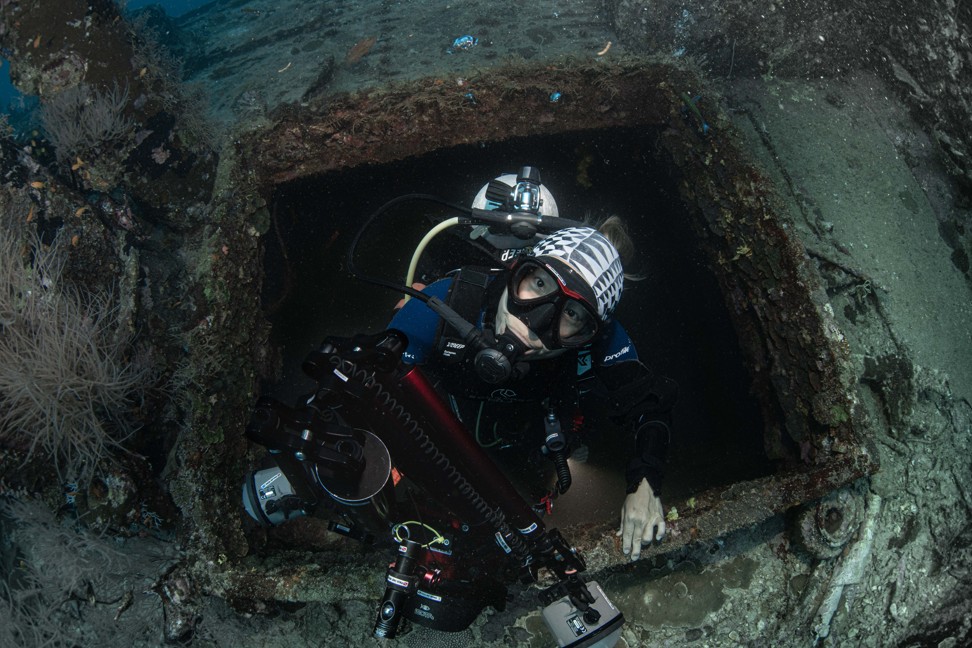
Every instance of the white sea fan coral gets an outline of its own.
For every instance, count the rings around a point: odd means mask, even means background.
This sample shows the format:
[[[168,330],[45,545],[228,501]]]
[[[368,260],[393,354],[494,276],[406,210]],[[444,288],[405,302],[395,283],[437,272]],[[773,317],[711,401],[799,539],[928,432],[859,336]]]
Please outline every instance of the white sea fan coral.
[[[41,122],[48,139],[54,146],[58,159],[62,162],[106,153],[131,139],[134,128],[134,121],[124,114],[128,99],[128,88],[121,89],[116,83],[109,91],[101,92],[86,84],[82,83],[65,89],[45,100],[41,110]]]
[[[0,229],[0,444],[28,451],[28,457],[39,451],[51,457],[62,477],[72,477],[85,484],[92,476],[96,463],[133,431],[127,414],[152,377],[147,363],[129,361],[127,341],[118,337],[119,312],[110,293],[86,293],[68,284],[62,277],[63,256],[57,243],[47,248],[34,239],[28,262],[16,238]]]

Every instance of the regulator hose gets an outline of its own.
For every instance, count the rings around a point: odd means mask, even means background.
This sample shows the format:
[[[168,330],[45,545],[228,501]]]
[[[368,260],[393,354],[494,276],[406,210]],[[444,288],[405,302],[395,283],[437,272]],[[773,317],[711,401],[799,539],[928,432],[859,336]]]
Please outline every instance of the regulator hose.
[[[557,475],[557,484],[559,494],[563,494],[571,487],[572,479],[570,469],[567,459],[566,453],[563,451],[553,452],[551,458],[554,464]]]

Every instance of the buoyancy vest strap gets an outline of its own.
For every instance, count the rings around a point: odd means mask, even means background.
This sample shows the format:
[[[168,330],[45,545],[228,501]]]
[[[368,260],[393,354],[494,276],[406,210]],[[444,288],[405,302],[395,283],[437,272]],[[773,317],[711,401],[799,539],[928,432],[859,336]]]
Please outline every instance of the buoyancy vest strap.
[[[492,273],[486,268],[470,266],[460,268],[446,296],[446,303],[467,321],[478,325],[482,310],[485,295]],[[444,321],[440,321],[436,335],[435,349],[438,356],[443,362],[448,364],[461,361],[465,355],[465,344]]]

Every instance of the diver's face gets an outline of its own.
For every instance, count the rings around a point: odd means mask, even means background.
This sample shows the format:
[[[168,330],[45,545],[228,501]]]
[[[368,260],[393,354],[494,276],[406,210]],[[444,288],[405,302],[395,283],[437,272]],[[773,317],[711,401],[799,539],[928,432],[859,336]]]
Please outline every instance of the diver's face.
[[[554,277],[542,267],[530,266],[524,273],[522,277],[515,286],[516,297],[521,300],[535,300],[559,292],[559,287]],[[593,328],[595,323],[589,311],[578,301],[571,299],[567,299],[561,310],[558,324],[559,328],[559,335],[561,340],[571,340],[583,332]]]

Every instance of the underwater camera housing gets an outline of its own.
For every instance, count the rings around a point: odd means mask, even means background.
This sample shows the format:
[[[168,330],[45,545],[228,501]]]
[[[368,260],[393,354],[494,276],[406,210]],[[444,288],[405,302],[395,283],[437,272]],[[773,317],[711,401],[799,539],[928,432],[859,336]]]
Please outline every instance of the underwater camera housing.
[[[542,594],[545,620],[561,646],[613,646],[624,620],[596,582],[588,585],[580,575],[587,568],[582,557],[555,529],[549,529],[478,443],[418,367],[401,362],[409,341],[401,332],[391,329],[372,335],[328,339],[302,363],[304,372],[318,384],[296,409],[270,399],[261,399],[246,432],[250,438],[272,450],[270,466],[249,475],[242,489],[247,512],[263,525],[276,525],[292,517],[313,514],[319,503],[338,511],[348,525],[331,523],[330,529],[364,541],[388,542],[396,548],[394,562],[388,567],[373,633],[378,638],[395,638],[402,618],[435,630],[457,632],[466,629],[486,606],[505,609],[508,582],[534,583],[543,569],[559,581]],[[539,233],[576,225],[573,221],[542,215],[544,202],[538,169],[523,166],[513,186],[490,182],[486,195],[502,208],[495,211],[459,208],[469,216],[452,218],[443,225],[469,224],[493,228],[516,248],[531,244]],[[390,200],[365,221],[348,250],[347,268],[358,278],[422,300],[477,351],[499,349],[472,324],[442,301],[410,288],[412,274],[425,241],[416,249],[405,285],[360,273],[354,265],[354,249],[369,224],[395,204],[414,199],[444,202],[431,196],[413,195]],[[559,481],[562,492],[569,483],[569,476]]]
[[[556,529],[549,529],[458,420],[418,368],[400,363],[401,352],[407,342],[401,333],[393,330],[351,339],[329,338],[304,361],[304,371],[317,382],[317,390],[296,408],[262,398],[247,429],[248,437],[271,449],[270,465],[248,475],[243,491],[247,512],[264,525],[276,525],[298,515],[312,514],[321,503],[338,510],[349,525],[330,524],[331,530],[396,550],[395,560],[386,573],[386,588],[378,609],[373,636],[395,638],[402,619],[439,631],[456,632],[466,629],[487,606],[504,610],[510,581],[535,582],[540,569],[546,569],[560,581],[546,592],[544,617],[562,645],[607,646],[624,619],[596,583],[588,585],[579,575],[587,566]],[[392,463],[410,488],[417,488],[422,498],[400,496],[390,475]]]

